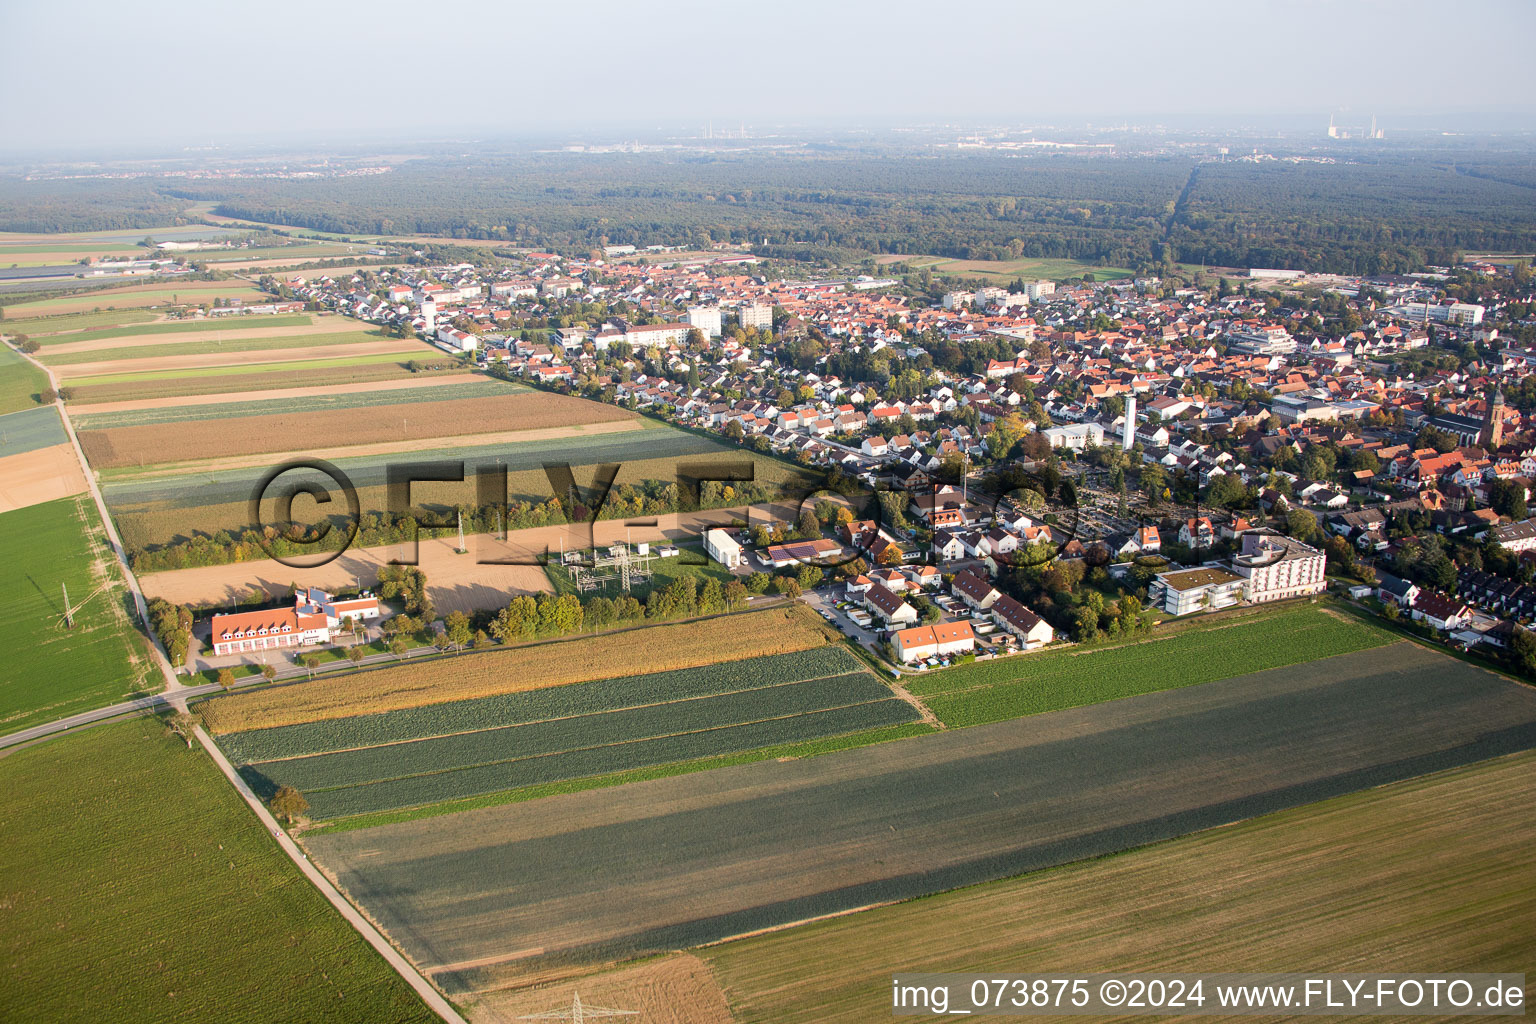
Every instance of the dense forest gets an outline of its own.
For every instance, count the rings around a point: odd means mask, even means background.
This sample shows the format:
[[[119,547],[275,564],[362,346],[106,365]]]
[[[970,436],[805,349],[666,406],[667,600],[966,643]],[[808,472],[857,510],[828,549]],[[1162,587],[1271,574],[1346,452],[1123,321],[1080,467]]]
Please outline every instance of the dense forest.
[[[1536,250],[1536,161],[1526,154],[1480,154],[1461,163],[1450,153],[1376,148],[1328,163],[1143,157],[821,153],[720,155],[540,153],[498,157],[408,160],[384,175],[314,180],[244,179],[0,179],[0,229],[36,231],[144,227],[173,222],[195,203],[214,203],[217,214],[352,235],[413,234],[504,240],[509,244],[584,253],[607,243],[750,244],[765,253],[922,253],[970,259],[1063,258],[1134,268],[1173,260],[1222,266],[1268,266],[1355,273],[1398,271],[1447,261],[1460,251]]]

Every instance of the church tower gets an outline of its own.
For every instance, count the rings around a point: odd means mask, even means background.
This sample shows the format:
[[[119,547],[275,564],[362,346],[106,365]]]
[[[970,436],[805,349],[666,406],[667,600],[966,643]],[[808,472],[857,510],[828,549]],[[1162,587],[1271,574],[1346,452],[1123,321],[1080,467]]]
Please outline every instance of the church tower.
[[[1505,402],[1502,390],[1496,383],[1489,387],[1487,409],[1482,430],[1479,437],[1479,443],[1491,455],[1496,451],[1502,442],[1503,435]]]

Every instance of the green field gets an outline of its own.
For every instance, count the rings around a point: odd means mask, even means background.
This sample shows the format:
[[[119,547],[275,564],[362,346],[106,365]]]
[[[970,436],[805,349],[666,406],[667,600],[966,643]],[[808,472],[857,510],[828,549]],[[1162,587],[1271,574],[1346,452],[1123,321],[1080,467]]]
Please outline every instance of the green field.
[[[426,359],[441,355],[439,351],[422,346],[420,354],[409,351],[324,359],[309,359],[272,363],[253,363],[225,366],[130,372],[73,378],[68,382],[72,385],[92,386],[142,381],[177,380],[242,375],[339,368],[388,363],[402,365],[413,358]]]
[[[1536,791],[1536,754],[1526,753],[1314,803],[1104,858],[989,883],[699,950],[725,991],[738,1024],[861,1024],[891,1016],[891,975],[920,972],[1063,970],[1151,973],[1279,970],[1397,972],[1418,964],[1475,964],[1478,971],[1527,973],[1536,951],[1536,932],[1525,925],[1536,912],[1530,850],[1536,839],[1536,817],[1528,812]],[[619,997],[599,975],[576,982],[585,1001],[612,1005]]]
[[[0,950],[8,977],[0,990],[0,1019],[32,1022],[129,1021],[429,1023],[438,1019],[290,863],[202,751],[165,736],[158,720],[147,718],[104,727],[17,752],[0,761],[0,784],[8,795],[0,810],[6,841],[0,845]]]
[[[68,443],[68,437],[56,406],[37,406],[31,409],[0,416],[0,457],[22,454],[42,448]]]
[[[7,345],[0,344],[0,414],[35,408],[38,404],[37,396],[49,386],[47,376],[44,372]]]
[[[157,690],[164,686],[131,622],[129,598],[92,505],[84,498],[66,498],[0,514],[0,558],[10,583],[0,624],[0,642],[9,653],[0,668],[0,731],[8,732],[122,701],[149,688]],[[73,630],[64,628],[61,584],[68,588],[70,601],[80,605]],[[95,594],[97,588],[110,580],[112,586]]]
[[[76,253],[82,256],[102,252],[121,253],[146,252],[150,251],[136,244],[108,243],[93,244],[84,242],[19,244],[0,241],[0,263],[5,262],[5,257],[14,254],[61,252]]]
[[[1360,620],[1348,619],[1313,605],[1297,605],[1238,618],[1221,618],[1123,645],[1043,652],[966,665],[909,678],[909,686],[947,726],[955,727],[977,725],[1225,678],[1384,645],[1397,638]]]
[[[142,323],[153,320],[157,314],[142,310],[114,310],[110,311],[57,315],[52,317],[10,318],[0,319],[0,333],[11,334],[25,334],[36,337],[42,345],[49,343],[48,334],[106,327],[117,325]],[[54,341],[78,340],[78,337],[50,339]]]
[[[171,304],[175,300],[182,304],[199,304],[217,297],[253,300],[271,298],[256,287],[229,280],[208,288],[205,282],[186,282],[181,286],[167,286],[136,288],[132,290],[107,289],[70,296],[50,297],[3,305],[5,319],[46,316],[64,313],[94,312],[98,309],[132,309]]]
[[[410,405],[419,403],[526,393],[531,390],[527,386],[480,375],[463,383],[451,382],[432,387],[312,395],[303,397],[150,408],[72,416],[78,430],[94,430],[165,423],[207,420],[287,413]]]
[[[294,349],[320,349],[357,344],[394,340],[376,330],[360,329],[354,332],[341,332],[196,341],[141,345],[53,354],[45,348],[38,358],[50,366],[63,366],[105,361],[157,358],[172,356],[191,356],[224,352],[268,351]],[[409,355],[392,357],[405,360]]]
[[[288,246],[272,246],[241,249],[218,249],[190,251],[177,254],[189,261],[197,263],[213,263],[271,259],[298,258],[320,258],[343,255],[354,255],[368,247],[360,244],[312,243],[301,243]]]
[[[259,794],[290,784],[307,795],[316,820],[390,811],[539,785],[548,785],[912,723],[918,716],[842,647],[826,647],[754,660],[578,684],[367,716],[238,733],[220,739],[245,765],[240,769]]]
[[[884,262],[890,267],[902,261],[916,271],[929,269],[938,277],[960,280],[969,279],[992,285],[1004,285],[1021,278],[1027,282],[1040,279],[1067,281],[1080,279],[1085,274],[1093,274],[1097,281],[1115,280],[1134,276],[1134,270],[1118,267],[1104,267],[1083,261],[1067,259],[1025,258],[1014,260],[964,260],[931,256],[913,256]]]
[[[249,330],[272,327],[309,326],[315,321],[309,314],[285,314],[281,315],[247,315],[114,327],[96,330],[84,330],[65,336],[53,336],[38,339],[43,345],[105,340],[146,335],[153,336],[228,330]],[[131,315],[126,312],[122,314],[82,314],[82,316],[118,316]]]

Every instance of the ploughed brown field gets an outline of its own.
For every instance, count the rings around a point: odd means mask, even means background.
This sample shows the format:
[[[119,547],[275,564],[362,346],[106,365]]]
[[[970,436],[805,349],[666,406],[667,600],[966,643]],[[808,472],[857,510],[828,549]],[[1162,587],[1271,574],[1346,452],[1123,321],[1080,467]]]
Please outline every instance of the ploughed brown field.
[[[79,438],[93,467],[112,468],[364,444],[500,432],[637,419],[633,413],[610,405],[553,393],[528,393],[411,404],[400,408],[381,406],[134,426],[81,432]]]
[[[808,649],[836,641],[837,635],[811,609],[797,603],[757,611],[410,664],[325,681],[292,685],[214,699],[203,706],[203,717],[210,731],[220,734],[373,713],[635,674],[650,673]]]

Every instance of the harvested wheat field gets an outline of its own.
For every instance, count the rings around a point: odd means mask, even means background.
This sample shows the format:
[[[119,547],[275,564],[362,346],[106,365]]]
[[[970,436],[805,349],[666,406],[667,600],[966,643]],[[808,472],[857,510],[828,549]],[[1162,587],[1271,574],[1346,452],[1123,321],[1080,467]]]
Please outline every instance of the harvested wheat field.
[[[81,493],[88,488],[73,447],[69,444],[59,444],[0,459],[0,513],[6,512]]]
[[[366,341],[355,344],[328,346],[317,352],[315,348],[265,349],[237,352],[217,352],[134,359],[110,359],[57,366],[54,372],[59,376],[67,379],[110,376],[115,374],[136,373],[152,374],[157,371],[170,371],[255,364],[275,364],[324,358],[353,358],[362,356],[405,355],[424,358],[437,353],[417,340],[399,339]]]
[[[467,1017],[471,1024],[496,1024],[554,1010],[570,1011],[577,995],[588,1013],[595,1007],[624,1010],[639,1014],[632,1019],[650,1024],[734,1024],[729,1006],[708,964],[691,954],[681,953],[572,981],[556,982],[532,988],[481,992],[468,1004]]]
[[[794,603],[766,609],[675,624],[661,625],[405,665],[324,680],[320,685],[296,685],[215,699],[204,706],[203,715],[210,731],[220,734],[373,713],[635,674],[650,673],[803,650],[835,642],[837,635],[810,608]]]
[[[425,438],[446,438],[594,424],[638,422],[635,414],[617,407],[575,397],[543,392],[524,393],[411,404],[399,407],[381,406],[144,425],[82,432],[81,442],[93,467],[114,468],[167,462],[171,452],[178,463],[214,458],[227,469],[230,458],[265,453],[331,450],[352,445],[384,444],[393,451],[401,441]]]

